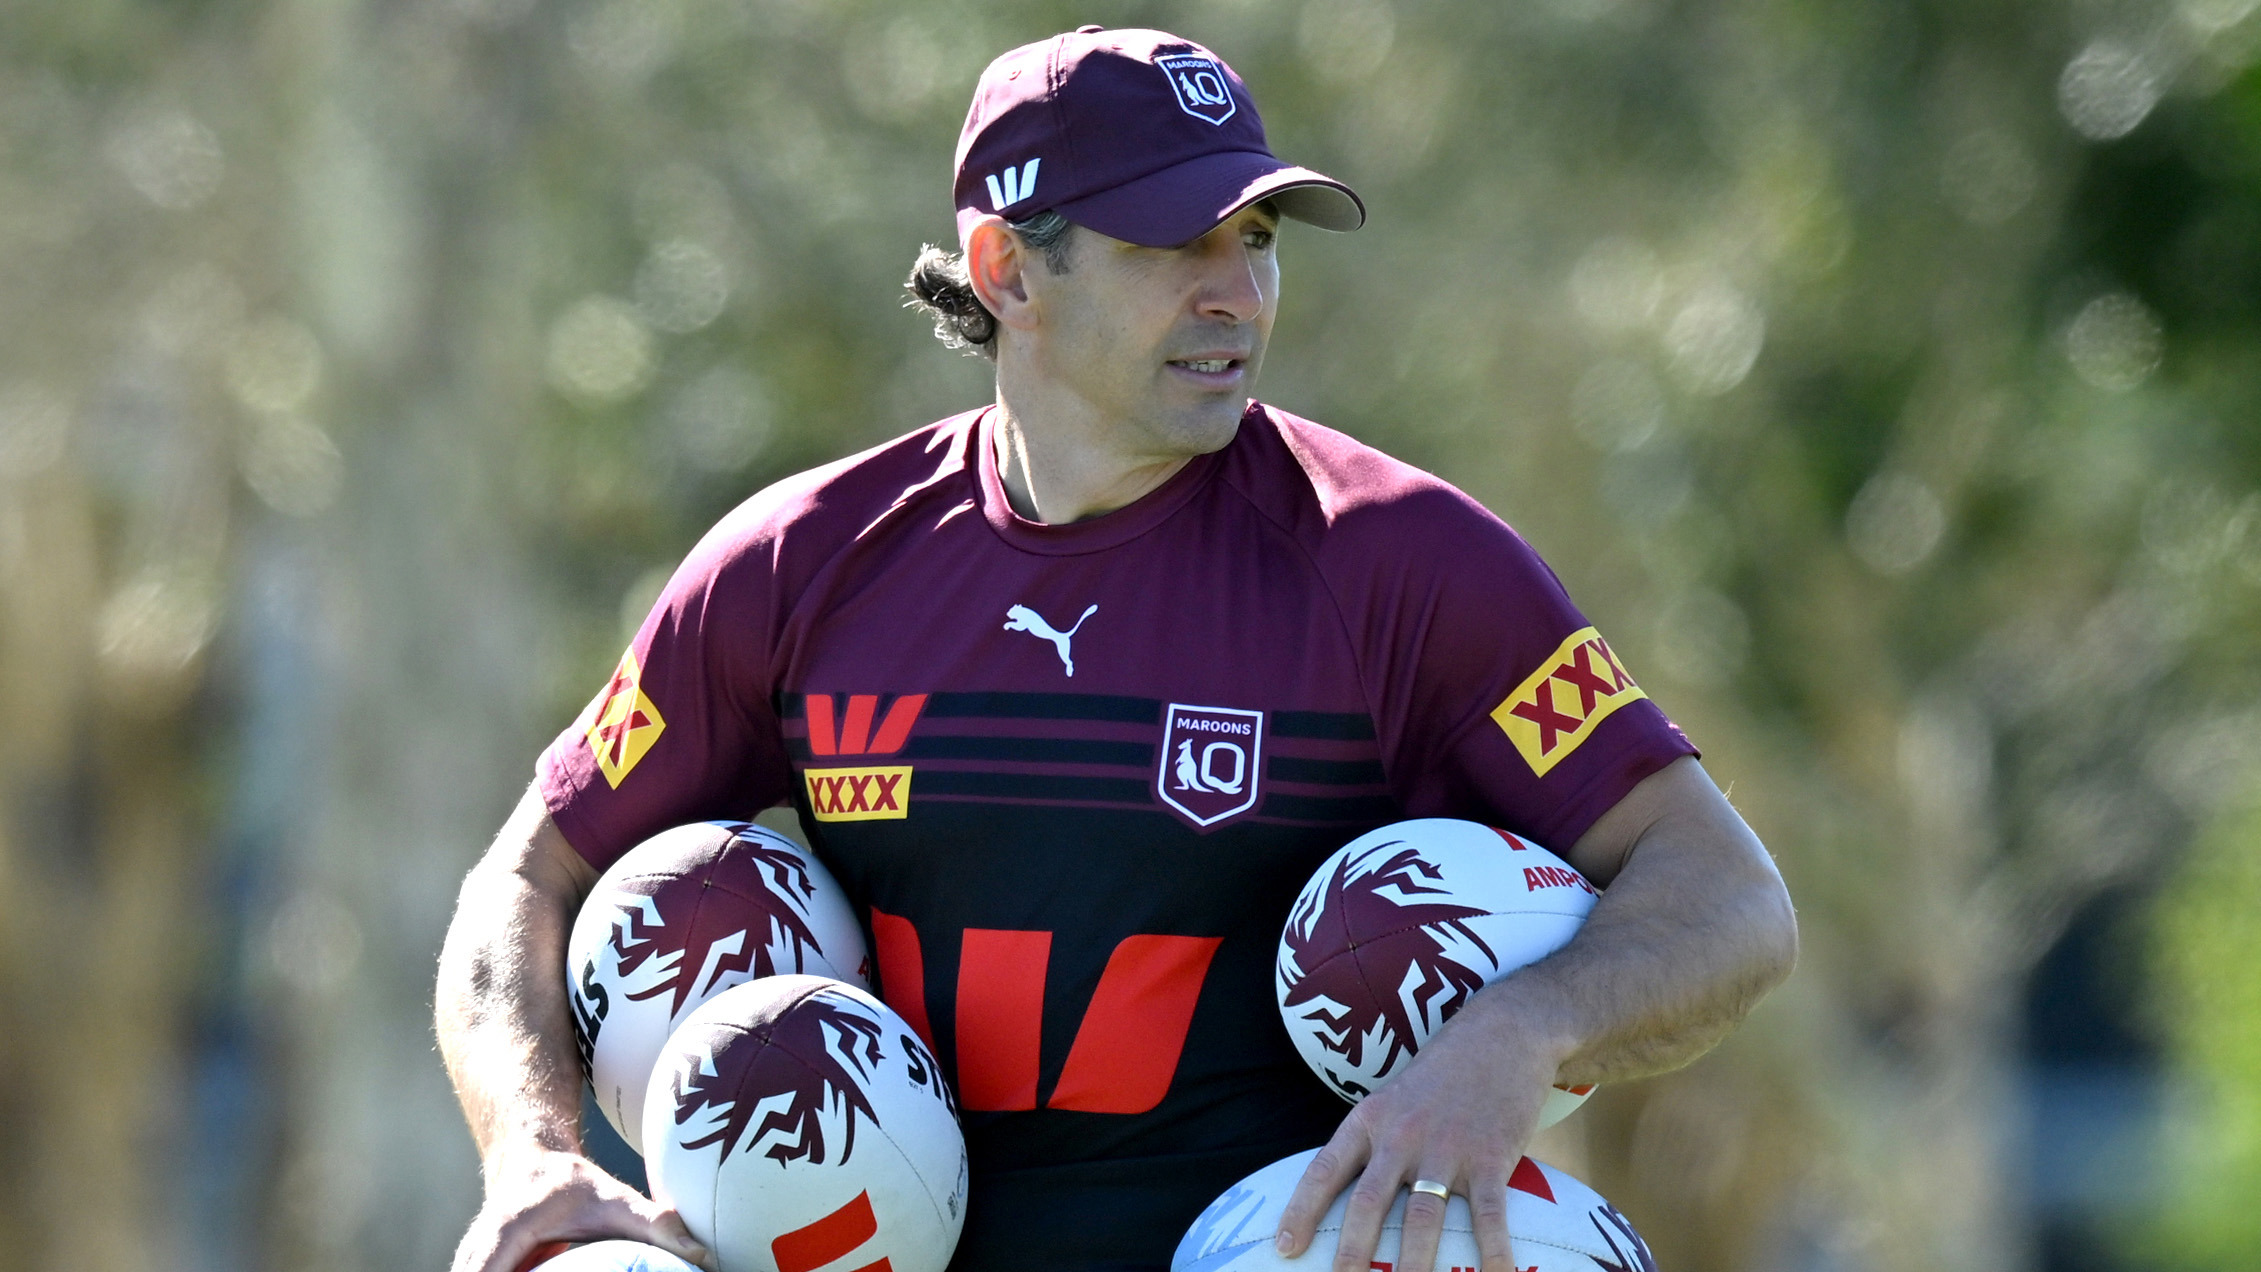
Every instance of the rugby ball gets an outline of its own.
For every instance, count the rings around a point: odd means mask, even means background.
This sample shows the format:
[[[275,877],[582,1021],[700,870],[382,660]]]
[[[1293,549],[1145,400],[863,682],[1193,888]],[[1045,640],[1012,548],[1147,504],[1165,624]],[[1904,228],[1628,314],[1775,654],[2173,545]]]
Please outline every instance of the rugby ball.
[[[641,1153],[642,1102],[654,1064],[669,1034],[707,998],[753,978],[782,973],[810,973],[869,987],[865,939],[843,892],[822,865],[792,840],[746,822],[708,822],[666,830],[631,849],[603,873],[576,918],[567,945],[567,972],[572,1022],[583,1065],[600,1109],[629,1145]]]
[[[608,1240],[575,1247],[540,1264],[544,1272],[700,1272],[695,1266],[654,1246],[625,1240]]]
[[[1282,1016],[1298,1052],[1328,1086],[1355,1104],[1404,1067],[1435,1030],[1484,986],[1559,949],[1578,931],[1599,895],[1589,882],[1554,854],[1522,837],[1466,820],[1432,818],[1395,822],[1355,839],[1327,859],[1302,890],[1290,912],[1276,961],[1276,993]],[[1537,1125],[1550,1127],[1583,1103],[1593,1086],[1550,1090]]]
[[[1520,1160],[1507,1185],[1507,1221],[1515,1272],[1658,1272],[1653,1256],[1631,1223],[1607,1201],[1571,1175],[1527,1157]],[[1283,1212],[1316,1149],[1285,1158],[1247,1177],[1213,1202],[1194,1222],[1175,1251],[1170,1272],[1302,1272],[1331,1266],[1349,1196],[1339,1195],[1319,1224],[1312,1246],[1292,1261],[1280,1255],[1274,1243]],[[1466,1198],[1449,1197],[1435,1264],[1436,1272],[1477,1272],[1480,1255]],[[1408,1193],[1402,1188],[1386,1217],[1371,1266],[1380,1272],[1395,1272]]]
[[[944,1272],[963,1226],[969,1167],[953,1099],[931,1053],[902,1018],[862,989],[812,976],[780,975],[738,985],[699,1007],[668,1040],[644,1101],[646,1164],[655,1200],[675,1208],[693,1235],[715,1253],[723,1272],[808,1272],[828,1266],[872,1272]]]

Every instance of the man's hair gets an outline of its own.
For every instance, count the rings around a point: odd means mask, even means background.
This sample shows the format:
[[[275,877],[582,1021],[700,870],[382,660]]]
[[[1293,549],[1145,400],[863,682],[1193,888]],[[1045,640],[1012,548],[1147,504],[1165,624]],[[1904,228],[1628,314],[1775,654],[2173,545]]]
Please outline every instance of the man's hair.
[[[992,360],[996,357],[997,319],[982,303],[971,285],[964,254],[924,244],[905,283],[912,297],[905,304],[932,317],[935,334],[947,347],[968,349]],[[1008,226],[1026,246],[1042,253],[1049,271],[1066,274],[1073,263],[1072,222],[1056,211],[1046,211]]]

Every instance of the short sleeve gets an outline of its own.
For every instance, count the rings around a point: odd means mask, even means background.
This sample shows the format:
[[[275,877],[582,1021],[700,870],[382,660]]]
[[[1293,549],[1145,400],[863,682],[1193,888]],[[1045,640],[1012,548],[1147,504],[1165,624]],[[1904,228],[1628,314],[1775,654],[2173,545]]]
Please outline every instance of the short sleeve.
[[[1396,569],[1376,563],[1365,571],[1380,604],[1365,624],[1371,683],[1377,688],[1378,723],[1392,780],[1410,815],[1481,818],[1563,852],[1640,781],[1695,749],[1634,679],[1604,635],[1578,610],[1554,573],[1514,530],[1458,492],[1441,486],[1414,496],[1398,510],[1402,532],[1391,536]]]
[[[577,720],[546,749],[537,765],[540,789],[554,821],[574,848],[600,870],[644,838],[674,825],[713,818],[747,818],[786,799],[790,781],[775,712],[771,672],[776,583],[770,541],[725,522],[697,546],[674,575],[606,684]]]

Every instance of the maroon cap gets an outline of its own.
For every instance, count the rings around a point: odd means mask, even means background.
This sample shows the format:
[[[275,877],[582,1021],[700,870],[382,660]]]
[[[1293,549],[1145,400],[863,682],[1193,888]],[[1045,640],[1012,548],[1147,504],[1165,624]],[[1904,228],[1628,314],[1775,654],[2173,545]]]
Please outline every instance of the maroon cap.
[[[1173,246],[1193,241],[1250,203],[1269,198],[1284,215],[1332,230],[1356,230],[1366,217],[1362,203],[1348,187],[1320,173],[1286,164],[1271,155],[1253,100],[1239,77],[1219,57],[1197,44],[1158,30],[1085,28],[1007,52],[988,65],[979,82],[957,149],[954,193],[961,239],[979,216],[993,213],[1019,222],[1049,209],[1104,235],[1146,246]]]

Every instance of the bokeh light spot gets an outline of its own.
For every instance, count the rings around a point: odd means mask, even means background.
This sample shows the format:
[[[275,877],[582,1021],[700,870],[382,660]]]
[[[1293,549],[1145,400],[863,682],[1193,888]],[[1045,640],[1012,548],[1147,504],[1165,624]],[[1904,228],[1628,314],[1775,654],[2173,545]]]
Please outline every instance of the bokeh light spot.
[[[660,167],[638,183],[632,197],[632,216],[637,229],[647,240],[655,243],[675,239],[711,244],[727,243],[734,229],[735,215],[731,195],[721,180],[704,169],[690,163],[676,162]]]
[[[689,333],[711,324],[724,310],[731,292],[728,268],[720,257],[700,243],[684,240],[668,240],[655,246],[638,269],[633,286],[637,313],[651,326],[670,333]]]
[[[1854,555],[1873,571],[1886,576],[1902,575],[1916,568],[1932,555],[1943,537],[1947,518],[1941,501],[1926,483],[1910,475],[1886,472],[1873,476],[1851,502],[1846,517],[1846,540]]]
[[[1995,226],[2010,220],[2029,203],[2037,188],[2039,172],[2034,162],[2017,140],[2000,131],[1985,128],[1967,135],[1952,146],[1946,154],[1942,171],[1942,192],[1951,209],[1968,222],[1982,226]]]
[[[671,0],[601,0],[577,13],[567,24],[567,43],[592,69],[615,80],[630,83],[644,79],[671,60],[677,51],[683,21],[679,6]]]
[[[197,263],[169,277],[145,303],[139,313],[139,332],[158,350],[171,356],[182,357],[212,346],[241,323],[246,304],[242,291],[228,275],[211,263]]]
[[[1685,684],[1707,687],[1722,686],[1743,670],[1748,660],[1752,631],[1743,610],[1730,599],[1710,589],[1694,588],[1670,598],[1658,608],[1652,643],[1653,656],[1660,671]]]
[[[305,404],[319,386],[323,362],[321,346],[309,330],[288,318],[272,316],[244,326],[231,340],[224,359],[224,374],[229,391],[246,407],[266,414],[293,411]]]
[[[1581,317],[1602,331],[1616,332],[1644,327],[1655,319],[1663,294],[1662,267],[1655,253],[1639,241],[1623,237],[1608,237],[1593,244],[1579,257],[1570,274],[1569,287],[1572,303]]]
[[[760,379],[735,366],[718,366],[707,371],[684,387],[669,404],[665,418],[676,450],[693,470],[723,475],[741,471],[759,455],[769,439],[772,427],[772,409],[769,396]]]
[[[1664,338],[1674,372],[1688,391],[1708,396],[1727,392],[1746,379],[1765,343],[1766,319],[1756,304],[1735,287],[1715,281],[1698,288],[1672,319]]]
[[[2261,5],[2261,0],[2182,0],[2177,9],[2183,21],[2193,29],[2204,35],[2217,34],[2241,23]]]
[[[1646,368],[1630,360],[1612,358],[1595,364],[1580,377],[1572,392],[1571,416],[1576,433],[1595,448],[1609,453],[1637,449],[1656,435],[1663,423],[1666,409],[1662,391]]]
[[[107,157],[133,188],[155,205],[172,210],[187,210],[205,202],[217,190],[226,169],[223,152],[216,135],[193,117],[179,110],[161,109],[133,115],[112,130],[104,150]]]
[[[867,117],[882,123],[909,123],[921,118],[941,85],[935,35],[917,17],[905,15],[866,35],[846,42],[842,56],[842,75],[855,106]]]
[[[2159,101],[2163,87],[2155,70],[2141,53],[2114,40],[2100,39],[2087,46],[2065,66],[2058,83],[2058,105],[2065,119],[2081,135],[2092,140],[2112,140],[2126,135],[2140,125]]]
[[[2158,317],[2140,299],[2123,292],[2110,292],[2088,301],[2066,330],[2064,341],[2066,355],[2077,375],[2089,385],[2112,392],[2123,392],[2141,385],[2159,366],[2164,354],[2164,333]]]
[[[310,516],[326,510],[337,500],[345,467],[339,449],[324,431],[310,422],[287,414],[264,418],[252,429],[239,462],[243,477],[256,495],[271,508],[290,516]]]
[[[1390,54],[1396,36],[1396,19],[1392,8],[1381,0],[1307,0],[1296,26],[1297,45],[1305,61],[1319,80],[1342,86],[1364,80],[1378,71]]]
[[[631,307],[613,298],[599,295],[584,298],[567,309],[552,326],[548,344],[547,370],[550,383],[565,395],[587,405],[610,405],[633,397],[647,385],[652,374],[655,352],[650,332]]]
[[[206,646],[216,625],[217,609],[207,588],[199,586],[182,572],[153,566],[138,573],[109,597],[99,613],[97,624],[97,652],[105,668],[128,680],[166,680],[184,670]]]

